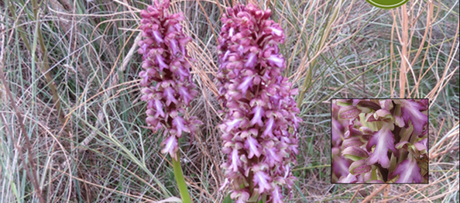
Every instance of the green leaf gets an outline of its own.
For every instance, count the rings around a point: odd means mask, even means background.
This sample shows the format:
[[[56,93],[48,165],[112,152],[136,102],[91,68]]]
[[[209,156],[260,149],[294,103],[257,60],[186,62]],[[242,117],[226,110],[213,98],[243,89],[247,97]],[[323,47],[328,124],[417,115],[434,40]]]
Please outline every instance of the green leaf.
[[[356,161],[361,160],[366,158],[362,157],[352,155],[348,154],[347,154],[342,156],[345,156],[343,157],[350,159],[354,161]]]
[[[232,199],[231,198],[229,193],[225,198],[224,197],[223,203],[233,203]]]

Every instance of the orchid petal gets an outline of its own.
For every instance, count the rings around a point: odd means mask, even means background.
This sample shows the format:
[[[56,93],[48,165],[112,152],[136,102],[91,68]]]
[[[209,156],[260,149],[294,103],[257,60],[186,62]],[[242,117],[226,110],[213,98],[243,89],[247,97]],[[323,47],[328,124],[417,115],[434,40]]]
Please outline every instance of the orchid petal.
[[[399,100],[399,101],[401,105],[402,116],[406,122],[407,123],[408,123],[409,119],[414,127],[414,133],[417,135],[421,135],[423,132],[423,127],[427,125],[428,121],[428,116],[421,111],[422,110],[426,108],[422,104],[415,102],[417,101],[405,100]]]
[[[381,109],[377,110],[374,114],[374,118],[378,120],[380,120],[380,118],[387,119],[392,119],[393,117],[390,111],[384,109]]]
[[[332,142],[334,146],[338,146],[341,143],[344,136],[343,133],[342,134],[344,128],[343,127],[340,123],[340,122],[333,118],[332,121]]]
[[[389,177],[394,177],[399,174],[399,179],[394,183],[422,183],[422,181],[424,181],[422,176],[421,175],[421,170],[418,165],[416,161],[409,158],[409,159],[402,161],[393,172],[390,173]]]
[[[178,144],[177,140],[175,136],[170,136],[170,137],[163,141],[162,145],[164,145],[164,148],[160,151],[164,154],[169,153],[171,157],[177,160],[176,154],[178,150]]]
[[[164,42],[160,33],[161,32],[156,31],[152,31],[152,33],[154,37],[157,42],[157,43],[161,43]]]
[[[179,89],[179,93],[183,98],[185,103],[189,103],[193,98],[189,93],[187,88],[182,86],[182,87],[177,88]]]
[[[242,91],[243,94],[246,94],[247,89],[250,87],[252,87],[252,81],[254,77],[252,76],[247,76],[244,80],[238,87],[238,89]]]
[[[259,152],[258,148],[260,148],[260,145],[256,139],[251,136],[248,136],[245,142],[245,146],[248,150],[249,148],[249,153],[248,158],[252,158],[255,154],[257,156],[255,157],[260,157],[261,153]]]
[[[345,139],[342,144],[341,146],[344,150],[345,149],[352,146],[359,147],[363,145],[365,143],[358,137],[351,137],[346,139]]]
[[[358,107],[362,108],[366,108],[371,109],[375,111],[379,110],[380,109],[381,109],[380,105],[372,101],[360,100],[357,104]]]
[[[282,162],[282,158],[278,152],[279,150],[275,147],[267,148],[265,147],[264,149],[266,153],[266,159],[268,163],[268,165],[272,167],[273,166],[277,163],[278,163]]]
[[[245,67],[248,68],[254,68],[255,65],[257,61],[257,55],[258,54],[254,53],[251,52],[248,57],[247,62],[246,60]]]
[[[272,54],[267,60],[269,61],[271,65],[276,65],[276,66],[281,68],[282,67],[283,67],[284,62],[284,58],[282,57],[277,56]]]
[[[385,123],[384,124],[384,125],[379,131],[374,134],[370,140],[367,145],[367,150],[369,151],[371,147],[375,145],[376,146],[373,153],[369,156],[367,164],[370,165],[377,163],[377,162],[380,163],[383,168],[388,168],[390,165],[389,159],[387,153],[390,148],[396,154],[396,150],[394,144],[394,136],[390,128],[391,124]]]
[[[344,157],[340,156],[340,157],[333,158],[332,164],[333,172],[339,177],[344,176],[344,177],[348,175],[349,174],[349,170],[350,162],[346,159]]]
[[[158,117],[158,116],[165,117],[165,114],[163,110],[163,105],[161,101],[159,100],[155,100],[155,104],[156,110],[157,112],[155,116]]]
[[[265,129],[262,135],[270,135],[268,136],[273,137],[273,128],[275,121],[276,120],[272,117],[270,117],[267,122],[265,128]]]
[[[269,191],[271,188],[269,181],[271,181],[271,179],[266,173],[262,171],[259,171],[254,173],[254,177],[253,180],[255,185],[259,186],[259,193],[263,193],[265,189],[266,190]]]
[[[282,199],[283,199],[283,197],[280,190],[278,186],[277,187],[276,185],[271,193],[271,198],[272,196],[271,202],[276,203],[284,203]]]
[[[174,126],[177,128],[178,134],[179,135],[183,134],[182,133],[182,131],[190,133],[190,131],[186,125],[184,119],[182,117],[178,116],[177,117],[173,119],[173,126]]]
[[[261,119],[262,119],[262,115],[264,112],[263,108],[261,106],[257,106],[253,109],[252,113],[254,113],[253,119],[250,122],[251,125],[253,125],[257,123],[259,126],[263,126],[263,123]]]
[[[236,202],[237,203],[246,203],[248,200],[250,196],[250,195],[247,191],[243,190],[236,190],[232,192],[231,197],[231,198],[235,199],[238,198]]]
[[[338,183],[356,183],[358,179],[357,180],[356,175],[354,175],[350,173],[345,177],[343,177],[338,180]]]
[[[161,71],[169,66],[164,62],[164,58],[160,55],[157,55],[156,58],[160,68],[160,72]]]
[[[163,93],[167,100],[166,103],[168,105],[172,104],[170,103],[172,102],[176,104],[178,103],[177,99],[175,98],[174,93],[175,92],[173,88],[172,87],[168,87],[164,89],[164,93]]]
[[[238,171],[238,168],[241,164],[241,162],[238,155],[238,151],[235,147],[232,152],[231,159],[232,160],[231,163],[232,163],[229,169],[230,170],[236,172]]]

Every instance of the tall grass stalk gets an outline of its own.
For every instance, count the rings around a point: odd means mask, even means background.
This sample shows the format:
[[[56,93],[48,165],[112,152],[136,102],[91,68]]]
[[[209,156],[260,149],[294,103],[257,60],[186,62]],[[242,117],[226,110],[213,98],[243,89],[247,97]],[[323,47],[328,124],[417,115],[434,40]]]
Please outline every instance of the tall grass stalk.
[[[407,64],[409,60],[408,50],[409,44],[409,22],[408,15],[407,6],[405,3],[404,5],[400,7],[399,12],[400,10],[400,15],[401,31],[402,29],[401,34],[399,38],[401,45],[401,57],[402,61],[399,63],[401,64],[399,77],[400,85],[400,93],[399,97],[401,98],[405,98],[406,86],[406,77],[408,69]]]
[[[314,56],[310,64],[306,64],[309,66],[307,70],[307,74],[304,80],[303,84],[300,89],[300,93],[297,99],[297,105],[300,109],[301,108],[304,98],[305,94],[310,87],[312,83],[313,77],[313,72],[315,68],[317,62],[317,58],[320,53],[325,50],[324,49],[325,43],[328,38],[332,28],[333,23],[335,22],[338,16],[338,12],[339,12],[342,6],[342,0],[338,0],[337,4],[331,4],[333,11],[327,20],[326,25],[323,29],[322,32],[319,43],[317,45],[316,50],[316,54],[312,55]]]

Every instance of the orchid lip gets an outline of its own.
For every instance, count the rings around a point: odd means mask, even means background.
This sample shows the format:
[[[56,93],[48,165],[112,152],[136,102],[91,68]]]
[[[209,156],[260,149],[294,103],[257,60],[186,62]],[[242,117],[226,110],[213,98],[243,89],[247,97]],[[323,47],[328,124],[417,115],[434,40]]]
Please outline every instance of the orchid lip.
[[[274,55],[271,55],[267,60],[275,64],[276,66],[281,67],[282,67],[284,60],[284,59]]]
[[[153,31],[153,33],[152,31],[153,35],[157,41],[158,42],[163,42],[163,41],[162,37],[161,37],[159,32],[157,31]]]
[[[256,157],[260,157],[261,154],[258,149],[260,145],[259,144],[256,139],[255,140],[252,136],[248,136],[246,140],[245,144],[249,150],[249,154],[248,158],[252,158],[255,154]]]
[[[283,32],[283,31],[276,28],[271,27],[271,29],[272,33],[278,36],[282,36]]]
[[[253,77],[251,76],[247,76],[249,77],[246,77],[242,83],[238,86],[238,89],[242,90],[242,93],[245,94],[247,90],[250,86],[253,79]]]
[[[264,112],[262,107],[260,106],[256,106],[253,110],[254,116],[250,123],[253,125],[257,123],[259,126],[263,126],[262,117],[263,112]]]

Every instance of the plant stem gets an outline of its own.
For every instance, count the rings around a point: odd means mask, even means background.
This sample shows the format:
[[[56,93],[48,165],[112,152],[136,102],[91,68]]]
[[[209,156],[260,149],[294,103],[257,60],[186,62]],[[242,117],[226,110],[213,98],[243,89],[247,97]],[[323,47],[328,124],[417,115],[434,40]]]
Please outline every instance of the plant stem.
[[[48,53],[44,40],[41,30],[39,27],[41,23],[38,16],[39,6],[36,0],[32,0],[32,7],[34,16],[34,20],[36,20],[38,29],[37,28],[38,39],[42,53],[42,57],[43,63],[41,64],[43,69],[42,70],[42,71],[45,76],[45,78],[51,91],[54,104],[57,111],[58,117],[61,123],[61,124],[65,126],[66,121],[64,113],[61,108],[61,104],[60,99],[58,95],[56,86],[53,81],[53,77],[52,79],[51,74],[49,71],[50,69],[48,58]]]
[[[179,189],[182,200],[183,203],[191,203],[191,199],[187,189],[187,186],[184,179],[183,173],[180,162],[179,155],[179,150],[176,155],[177,159],[176,161],[174,158],[172,158],[174,175],[176,180],[177,185]]]
[[[403,4],[400,9],[402,18],[401,20],[402,34],[402,39],[400,39],[401,45],[401,58],[400,79],[400,98],[405,98],[406,78],[407,71],[408,69],[407,64],[409,60],[408,50],[409,36],[409,27],[408,25],[409,23],[406,4]]]
[[[262,203],[266,203],[267,201],[267,194],[263,194],[260,202]]]

